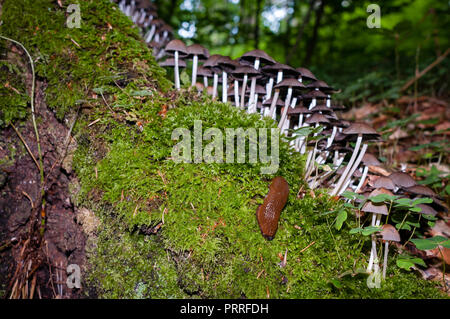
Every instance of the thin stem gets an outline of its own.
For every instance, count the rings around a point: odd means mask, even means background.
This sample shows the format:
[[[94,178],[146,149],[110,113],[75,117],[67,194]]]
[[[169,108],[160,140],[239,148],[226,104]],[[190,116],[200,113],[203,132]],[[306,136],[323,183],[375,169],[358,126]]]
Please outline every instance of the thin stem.
[[[439,245],[438,248],[438,249],[441,256],[443,265],[443,269],[442,278],[445,291],[447,292],[448,288],[447,290],[447,285],[445,279],[445,266],[446,262],[445,261],[444,256],[440,247]]]
[[[35,90],[35,74],[34,63],[32,58],[30,54],[23,44],[17,41],[4,36],[0,35],[0,38],[10,41],[20,46],[24,50],[28,57],[30,61],[32,76],[31,100],[30,102],[31,106],[32,120],[37,142],[39,161],[39,167],[41,183],[41,192],[42,198],[44,195],[44,171],[42,155],[39,136],[35,116],[34,100]]]

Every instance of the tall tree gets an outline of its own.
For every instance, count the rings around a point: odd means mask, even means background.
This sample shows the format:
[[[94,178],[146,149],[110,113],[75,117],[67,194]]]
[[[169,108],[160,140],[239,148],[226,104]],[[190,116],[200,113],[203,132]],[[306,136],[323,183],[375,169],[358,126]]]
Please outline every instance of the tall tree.
[[[305,59],[304,60],[302,65],[307,66],[308,66],[311,60],[318,38],[318,32],[323,14],[324,10],[324,1],[321,1],[319,7],[316,12],[315,16],[315,20],[313,30],[313,34],[311,38],[308,42]]]
[[[260,22],[261,10],[262,0],[257,0],[256,6],[255,17],[254,36],[255,44],[255,48],[258,49],[259,47],[260,29]]]
[[[314,9],[316,1],[317,0],[310,0],[309,3],[308,11],[298,32],[294,46],[293,46],[288,55],[286,59],[286,63],[289,64],[291,61],[294,55],[297,51],[302,39],[304,31],[306,26],[309,22],[311,14]]]

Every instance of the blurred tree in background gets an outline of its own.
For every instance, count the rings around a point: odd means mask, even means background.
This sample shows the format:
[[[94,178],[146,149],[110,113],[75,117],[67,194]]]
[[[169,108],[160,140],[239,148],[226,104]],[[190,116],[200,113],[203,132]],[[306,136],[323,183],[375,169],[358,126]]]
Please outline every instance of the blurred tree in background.
[[[449,16],[450,1],[446,0],[391,0],[387,1],[325,0],[155,0],[161,17],[175,29],[176,37],[183,39],[187,44],[198,43],[205,45],[211,52],[230,56],[235,59],[245,52],[257,48],[263,49],[278,61],[296,67],[302,66],[310,68],[317,76],[343,91],[340,97],[353,101],[364,99],[396,98],[401,94],[400,89],[409,79],[432,63],[449,48],[450,29]],[[448,91],[448,77],[449,63],[447,58],[419,79],[416,89],[425,94],[444,96]],[[367,12],[367,6],[373,2],[381,7],[381,28],[368,28],[367,19],[372,12]],[[414,90],[414,84],[407,89]]]

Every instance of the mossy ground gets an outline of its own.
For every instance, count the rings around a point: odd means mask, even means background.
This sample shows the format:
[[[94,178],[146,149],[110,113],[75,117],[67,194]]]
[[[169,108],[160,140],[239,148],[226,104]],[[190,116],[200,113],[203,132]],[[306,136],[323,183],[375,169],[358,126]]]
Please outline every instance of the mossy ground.
[[[164,71],[158,67],[133,26],[109,1],[81,1],[82,29],[65,28],[66,13],[53,1],[12,1],[4,1],[0,33],[23,42],[35,58],[38,75],[47,80],[46,102],[62,118],[82,106],[84,110],[74,130],[79,146],[74,158],[74,167],[80,180],[81,188],[75,204],[94,210],[101,221],[95,247],[89,254],[89,271],[85,282],[100,297],[123,298],[182,298],[186,297],[217,298],[355,298],[434,298],[443,296],[433,284],[417,278],[415,274],[399,270],[392,262],[388,271],[389,276],[379,289],[369,289],[366,284],[367,275],[356,273],[367,263],[368,241],[347,233],[356,221],[350,219],[340,232],[333,227],[334,214],[321,215],[339,205],[322,192],[305,192],[302,199],[297,199],[297,192],[303,184],[301,177],[304,158],[290,150],[286,141],[280,144],[280,167],[276,175],[284,176],[291,187],[288,203],[282,213],[277,234],[273,241],[266,241],[261,235],[255,217],[256,208],[263,200],[272,176],[260,175],[260,164],[192,164],[176,163],[170,159],[172,148],[176,142],[171,139],[172,130],[179,127],[192,128],[194,120],[202,120],[203,131],[210,127],[225,128],[274,127],[274,123],[240,111],[230,105],[214,102],[205,97],[194,98],[193,93],[186,90],[181,94],[165,92],[168,86]],[[288,251],[286,267],[279,267],[280,256]],[[22,118],[18,114],[9,120]]]

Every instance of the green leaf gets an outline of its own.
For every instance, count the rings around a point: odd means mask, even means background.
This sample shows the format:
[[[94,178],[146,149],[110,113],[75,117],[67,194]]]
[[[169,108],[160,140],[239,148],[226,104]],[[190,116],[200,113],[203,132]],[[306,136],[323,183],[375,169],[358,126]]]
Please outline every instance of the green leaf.
[[[381,226],[367,226],[369,227],[365,227],[361,233],[365,236],[373,234],[373,233],[381,231]]]
[[[447,237],[439,236],[440,235],[436,236],[426,239],[439,244],[440,243],[447,241]]]
[[[388,201],[395,200],[396,198],[396,196],[392,196],[385,194],[380,194],[375,196],[369,197],[369,200],[374,203],[380,203]]]
[[[397,223],[395,227],[399,230],[402,229],[407,230],[411,230],[411,229],[410,225],[406,222],[402,225],[401,223]]]
[[[335,279],[331,279],[330,282],[335,288],[341,289],[343,287],[342,284],[339,280]]]
[[[335,226],[337,230],[339,230],[341,229],[344,222],[347,218],[347,214],[346,210],[342,210],[338,213]]]
[[[448,241],[445,241],[439,244],[442,246],[446,248],[450,248],[450,240],[446,240]]]
[[[434,201],[430,198],[416,198],[418,199],[414,199],[411,204],[413,206],[415,206],[419,204],[429,204],[433,202]]]
[[[411,267],[413,267],[415,263],[416,264],[421,266],[426,267],[426,265],[424,261],[422,259],[414,257],[407,255],[399,255],[396,261],[397,266],[408,271],[410,271]]]
[[[437,243],[433,242],[432,240],[426,239],[411,239],[411,242],[413,242],[417,248],[417,249],[422,250],[428,250],[436,248],[438,246]]]
[[[363,230],[363,228],[354,228],[349,231],[350,234],[354,234],[361,233]]]

